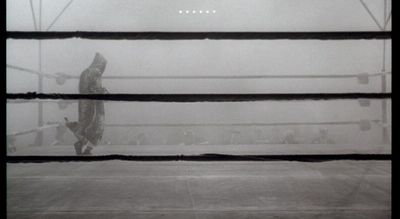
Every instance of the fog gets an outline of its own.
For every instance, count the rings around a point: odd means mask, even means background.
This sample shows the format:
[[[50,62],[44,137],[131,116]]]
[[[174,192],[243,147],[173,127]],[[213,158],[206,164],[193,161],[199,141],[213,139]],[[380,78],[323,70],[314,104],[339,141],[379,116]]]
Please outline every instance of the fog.
[[[297,140],[301,143],[310,144],[313,139],[317,137],[320,129],[326,127],[329,131],[329,135],[339,144],[382,144],[382,126],[378,123],[371,122],[371,129],[367,131],[362,131],[358,124],[308,125],[278,125],[282,123],[297,123],[358,122],[365,119],[371,120],[381,120],[381,100],[372,100],[370,107],[361,107],[356,100],[339,100],[335,101],[277,101],[233,103],[155,103],[121,102],[105,101],[107,125],[101,146],[108,142],[113,145],[124,145],[132,138],[136,138],[138,134],[143,133],[148,139],[147,144],[158,145],[175,145],[184,143],[184,133],[191,130],[201,139],[202,143],[216,145],[230,144],[233,132],[240,132],[240,137],[236,144],[260,144],[255,141],[257,131],[262,133],[262,138],[269,144],[279,144],[283,139],[284,132],[288,130],[294,131]],[[37,127],[37,104],[31,103],[22,103],[18,104],[7,104],[7,133],[19,130],[24,130]],[[67,117],[71,120],[77,120],[77,103],[70,103],[66,109],[60,110],[56,102],[44,103],[44,120],[46,124],[54,122],[63,122],[63,118]],[[53,128],[45,131],[45,138],[44,145],[51,145],[55,140],[56,130]],[[35,137],[34,133],[17,137],[20,144],[26,146],[33,143]],[[65,145],[72,145],[76,140],[72,133],[68,131],[65,135]],[[230,124],[250,124],[246,126],[228,125]],[[129,127],[117,126],[127,124],[135,127]],[[390,122],[391,115],[389,110],[388,118]],[[392,104],[388,100],[388,109]],[[186,125],[187,126],[167,126],[170,125]],[[391,135],[391,127],[388,134]]]
[[[392,71],[391,40],[216,40],[180,40],[174,41],[152,40],[88,40],[72,38],[63,40],[41,40],[22,40],[6,39],[6,64],[53,74],[61,72],[77,78],[90,64],[96,52],[102,53],[108,62],[103,76],[242,76],[267,75],[351,75],[365,73],[371,74]],[[371,130],[361,131],[358,125],[315,125],[235,126],[115,127],[122,124],[187,124],[314,123],[353,121],[382,119],[382,100],[372,100],[370,107],[361,107],[356,100],[333,100],[329,101],[271,101],[228,103],[173,103],[105,102],[107,126],[102,144],[123,144],[133,136],[144,133],[149,140],[147,144],[183,144],[185,132],[193,131],[203,144],[232,144],[232,133],[241,133],[235,144],[258,144],[253,140],[259,131],[267,143],[276,144],[282,142],[284,131],[293,130],[298,143],[308,144],[317,136],[321,127],[327,127],[330,135],[337,143],[348,144],[382,143],[382,124],[372,124]],[[251,5],[244,1],[204,1],[197,3],[182,1],[141,1],[95,1],[73,1],[51,28],[52,31],[281,31],[375,31],[380,30],[359,1],[345,1],[325,2],[313,0],[299,1],[251,1]],[[365,84],[359,83],[356,76],[351,78],[307,79],[141,79],[130,80],[103,79],[103,84],[111,93],[152,94],[179,93],[317,93],[382,92],[381,77],[369,77],[369,82]],[[38,127],[38,103],[8,103],[7,105],[7,133]],[[7,1],[7,31],[35,31],[29,1]],[[39,92],[37,75],[7,67],[6,77],[7,93]],[[77,103],[71,103],[67,109],[59,109],[57,101],[43,103],[44,123],[62,122],[64,117],[77,120]],[[43,78],[42,93],[78,93],[78,79],[69,79],[60,86],[53,78]],[[44,0],[42,6],[42,17],[41,30],[46,30],[69,1],[59,4]],[[383,3],[378,1],[364,1],[382,23]],[[18,136],[18,144],[26,146],[34,142],[35,133]],[[54,141],[55,129],[44,130],[44,144],[49,145]],[[67,132],[65,144],[73,144],[75,140],[71,132]],[[391,74],[386,76],[386,92],[391,92]],[[387,100],[387,119],[391,122],[391,101]],[[32,1],[36,19],[38,19],[38,1]],[[210,10],[209,14],[199,14],[201,10]],[[391,30],[390,18],[385,29]],[[387,14],[391,8],[391,4],[387,3]]]
[[[50,30],[57,31],[73,31],[77,30],[92,31],[375,31],[379,29],[359,0],[337,0],[333,1],[305,0],[300,1],[296,0],[222,0],[216,1],[212,0],[198,1],[176,0],[172,1],[156,0],[135,1],[129,0],[80,0],[72,2],[56,22],[52,25]],[[34,26],[29,1],[21,0],[6,0],[7,30],[21,30],[34,31]],[[59,0],[55,2],[51,0],[42,0],[42,30],[47,30],[63,9],[69,2],[69,0]],[[383,27],[383,19],[384,5],[383,1],[369,0],[362,0]],[[39,0],[32,0],[37,23],[39,27]],[[391,1],[386,1],[387,15],[391,9]],[[388,19],[387,30],[391,29],[391,20]],[[206,13],[207,9],[211,13]]]
[[[193,76],[290,75],[347,75],[365,73],[377,73],[382,72],[383,40],[357,40],[335,41],[306,40],[242,41],[217,40],[171,41],[141,41],[93,40],[71,39],[69,40],[48,40],[42,41],[42,56],[41,65],[43,73],[52,74],[60,72],[73,76],[79,76],[82,71],[89,66],[96,52],[100,52],[108,61],[104,76]],[[381,86],[380,77],[370,77],[370,82],[366,84],[358,84],[357,78],[325,79],[256,79],[224,80],[220,79],[174,80],[104,80],[104,85],[113,93],[299,93],[350,92],[381,92]],[[35,70],[38,70],[38,42],[33,40],[7,40],[7,64]],[[7,92],[13,93],[37,91],[37,76],[8,68],[7,73]],[[69,80],[63,85],[58,85],[55,80],[44,78],[43,93],[77,93],[77,80],[73,79]],[[386,71],[391,71],[391,40],[386,41],[385,67]],[[390,74],[387,78],[387,92],[391,91]]]

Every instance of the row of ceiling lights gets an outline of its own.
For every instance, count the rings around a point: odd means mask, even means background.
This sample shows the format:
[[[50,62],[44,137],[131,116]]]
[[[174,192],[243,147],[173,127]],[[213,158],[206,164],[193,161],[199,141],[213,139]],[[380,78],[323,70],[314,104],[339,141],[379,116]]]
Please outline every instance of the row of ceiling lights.
[[[201,11],[203,10],[197,11],[194,10],[192,11],[187,10],[185,11],[180,10],[179,12],[180,14],[185,13],[189,14],[190,13],[201,13],[199,14],[204,13],[208,13],[206,14],[211,13],[216,13],[216,11],[215,10],[211,11],[205,10],[207,11]]]

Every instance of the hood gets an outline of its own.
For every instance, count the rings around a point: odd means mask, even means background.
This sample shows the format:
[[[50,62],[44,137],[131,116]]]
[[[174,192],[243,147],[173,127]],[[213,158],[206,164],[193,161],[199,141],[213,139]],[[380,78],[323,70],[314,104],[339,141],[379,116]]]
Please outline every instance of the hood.
[[[100,71],[102,75],[104,71],[107,63],[107,61],[104,57],[104,56],[97,52],[94,57],[93,61],[89,67],[90,68],[95,68],[100,70]]]

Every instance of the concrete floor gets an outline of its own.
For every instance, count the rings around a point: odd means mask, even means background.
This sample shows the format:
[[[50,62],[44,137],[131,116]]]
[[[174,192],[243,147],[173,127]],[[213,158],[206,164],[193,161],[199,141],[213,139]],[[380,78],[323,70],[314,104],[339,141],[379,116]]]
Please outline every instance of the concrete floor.
[[[159,218],[230,218],[364,218],[391,218],[391,161],[333,161],[317,163],[279,161],[275,162],[193,162],[182,161],[155,162],[115,161],[30,163],[7,163],[7,218]]]

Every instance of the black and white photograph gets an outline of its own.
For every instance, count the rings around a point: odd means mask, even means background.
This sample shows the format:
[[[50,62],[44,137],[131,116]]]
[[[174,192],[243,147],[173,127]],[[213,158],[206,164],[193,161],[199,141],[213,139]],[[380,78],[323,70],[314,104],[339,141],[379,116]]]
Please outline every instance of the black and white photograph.
[[[392,2],[387,0],[204,0],[6,0],[6,218],[50,219],[55,218],[162,218],[225,219],[264,218],[375,219],[392,218],[392,22]]]

